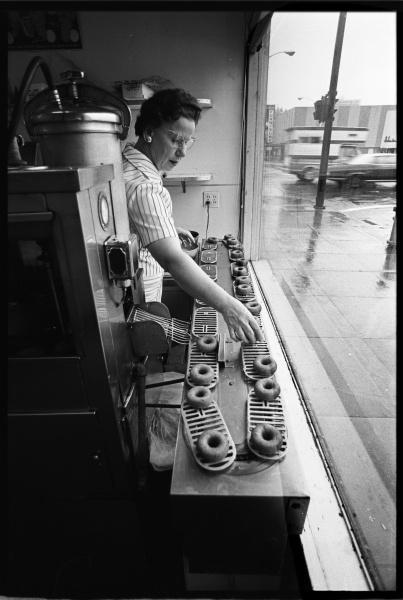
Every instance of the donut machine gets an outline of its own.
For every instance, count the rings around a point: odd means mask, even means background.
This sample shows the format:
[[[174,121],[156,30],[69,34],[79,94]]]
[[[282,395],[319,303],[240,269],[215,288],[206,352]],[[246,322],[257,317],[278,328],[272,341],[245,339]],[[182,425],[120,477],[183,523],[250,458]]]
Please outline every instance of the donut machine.
[[[118,193],[113,194],[114,168],[110,165],[83,167],[24,167],[8,170],[9,270],[9,452],[11,485],[29,492],[30,496],[76,498],[129,497],[135,484],[134,454],[136,449],[132,434],[136,426],[136,411],[134,407],[133,351],[126,320],[132,306],[142,300],[141,274],[137,267],[137,247],[135,238],[117,233],[127,226],[123,212],[114,208],[122,199]]]
[[[121,141],[126,138],[132,113],[122,99],[89,83],[80,71],[68,71],[60,75],[62,81],[55,86],[50,71],[42,57],[35,57],[27,67],[14,108],[9,130],[11,141],[22,116],[31,139],[39,144],[44,164],[29,165],[9,153],[8,188],[9,276],[9,450],[11,487],[29,493],[29,497],[60,498],[128,498],[135,487],[136,420],[134,384],[134,352],[127,325],[127,318],[133,305],[143,302],[142,278],[137,261],[137,239],[130,234],[121,162]],[[48,87],[25,103],[28,86],[38,67],[42,67]]]
[[[309,501],[299,459],[293,440],[288,437],[286,400],[281,393],[281,383],[269,368],[271,394],[264,396],[258,388],[267,385],[267,376],[257,370],[257,359],[271,357],[268,340],[251,345],[235,342],[229,338],[228,329],[220,313],[200,302],[194,301],[187,365],[181,410],[182,417],[178,434],[171,487],[171,500],[175,523],[182,537],[186,584],[189,590],[221,589],[230,590],[275,589],[281,576],[288,536],[302,532]],[[202,242],[199,255],[199,264],[206,273],[229,293],[246,303],[264,333],[256,292],[240,244],[229,235],[222,240],[208,238]],[[262,449],[254,441],[255,427],[270,429],[267,425],[274,426],[278,437],[267,455],[264,439]],[[206,398],[207,407],[201,408]]]

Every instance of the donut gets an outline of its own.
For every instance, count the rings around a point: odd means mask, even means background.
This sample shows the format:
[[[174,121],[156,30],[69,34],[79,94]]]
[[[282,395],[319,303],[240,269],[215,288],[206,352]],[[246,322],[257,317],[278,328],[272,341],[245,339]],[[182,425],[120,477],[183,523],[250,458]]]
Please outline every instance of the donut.
[[[237,260],[236,258],[235,265],[238,266],[246,266],[247,264],[247,260],[243,258],[238,258]]]
[[[187,399],[190,405],[195,408],[202,409],[207,408],[210,404],[212,399],[211,392],[209,388],[204,386],[196,386],[187,391]]]
[[[246,302],[245,305],[253,315],[259,315],[260,313],[262,308],[260,304],[256,301],[248,301],[250,302]]]
[[[231,238],[231,239],[235,239],[232,233],[227,234],[229,233],[225,234],[223,237],[224,240],[227,240]]]
[[[190,373],[190,377],[191,381],[197,385],[209,385],[214,377],[214,372],[211,366],[207,364],[202,363],[198,363],[191,368]]]
[[[245,284],[241,284],[236,287],[236,291],[238,295],[245,296],[252,293],[252,289],[251,285]]]
[[[213,352],[216,348],[218,344],[216,337],[212,335],[205,335],[198,338],[196,343],[199,350],[203,353]]]
[[[227,455],[229,447],[229,442],[227,437],[221,432],[217,430],[211,429],[201,434],[196,443],[197,450],[201,457],[210,462],[217,462],[223,459]]]
[[[272,456],[276,454],[281,445],[283,440],[281,432],[275,427],[267,423],[260,423],[255,426],[251,433],[250,442],[253,448],[264,456]]]
[[[208,237],[206,241],[207,241],[207,243],[215,244],[218,243],[219,239],[216,237],[215,237],[211,236],[213,237]]]
[[[235,285],[245,284],[249,284],[251,283],[251,279],[249,276],[245,275],[243,276],[239,276],[235,278]]]
[[[270,377],[258,379],[255,384],[255,391],[257,398],[263,401],[268,402],[273,401],[280,393],[280,388],[278,384],[275,380]]]
[[[268,355],[261,355],[256,357],[253,362],[253,367],[258,373],[267,377],[271,377],[277,369],[277,365],[275,361],[271,356],[267,354]]]
[[[231,259],[239,259],[243,258],[243,252],[244,251],[237,249],[230,251],[230,255]]]
[[[248,273],[248,271],[246,267],[244,266],[235,266],[233,269],[233,274],[236,278],[236,276],[240,276],[247,275]]]
[[[233,248],[239,247],[238,246],[239,243],[238,240],[233,238],[229,238],[227,241],[228,247]]]

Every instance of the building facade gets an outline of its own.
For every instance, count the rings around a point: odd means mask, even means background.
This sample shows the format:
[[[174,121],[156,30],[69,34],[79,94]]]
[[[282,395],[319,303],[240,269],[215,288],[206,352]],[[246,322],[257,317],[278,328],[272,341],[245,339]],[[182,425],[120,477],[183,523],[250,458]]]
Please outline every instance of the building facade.
[[[350,100],[346,101],[340,100],[336,105],[336,111],[333,126],[338,127],[366,127],[368,131],[367,140],[363,148],[363,152],[396,152],[397,137],[396,132],[396,105],[360,105],[359,100]],[[280,159],[282,158],[284,145],[287,138],[286,130],[291,127],[303,127],[318,126],[318,122],[313,119],[313,106],[294,107],[288,110],[278,109],[273,109],[273,105],[267,105],[265,130],[268,132],[269,114],[271,118],[270,124],[272,141],[270,143],[266,134],[266,159],[270,157]]]

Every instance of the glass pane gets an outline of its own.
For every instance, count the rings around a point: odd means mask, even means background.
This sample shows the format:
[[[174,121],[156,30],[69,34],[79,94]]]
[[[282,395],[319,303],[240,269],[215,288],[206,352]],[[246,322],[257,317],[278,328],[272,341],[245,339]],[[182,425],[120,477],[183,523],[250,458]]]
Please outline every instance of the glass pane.
[[[396,445],[395,348],[396,270],[395,241],[396,169],[392,164],[379,170],[372,154],[396,153],[396,16],[393,12],[347,13],[337,85],[337,98],[329,149],[324,210],[317,201],[319,168],[323,150],[324,125],[313,118],[314,103],[329,91],[339,16],[338,12],[274,13],[271,24],[265,142],[264,192],[259,247],[260,259],[264,260],[280,286],[282,295],[265,290],[272,314],[310,411],[366,561],[378,589],[394,590],[395,586],[396,512]]]

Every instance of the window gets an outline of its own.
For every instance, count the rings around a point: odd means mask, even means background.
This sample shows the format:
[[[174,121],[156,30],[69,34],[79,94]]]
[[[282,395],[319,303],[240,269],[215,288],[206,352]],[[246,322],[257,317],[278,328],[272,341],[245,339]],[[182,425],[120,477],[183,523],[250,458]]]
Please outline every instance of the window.
[[[389,155],[385,153],[381,156],[376,157],[375,162],[382,164],[387,164],[396,165],[396,156],[391,154]]]
[[[318,137],[306,136],[304,137],[300,137],[299,140],[300,142],[305,143],[321,143],[322,140],[321,137]]]
[[[374,156],[370,154],[365,154],[354,157],[351,162],[353,164],[370,164],[374,162]]]
[[[359,176],[353,174],[346,187],[336,181],[326,181],[324,211],[315,209],[320,155],[304,156],[305,165],[296,165],[287,154],[287,133],[285,129],[299,126],[293,121],[301,96],[306,98],[308,126],[313,102],[329,91],[323,87],[330,79],[339,12],[274,12],[271,23],[267,103],[275,106],[274,139],[279,151],[266,154],[257,269],[269,283],[264,292],[274,322],[320,440],[351,523],[376,589],[394,590],[396,585],[396,397],[395,392],[396,358],[395,354],[396,256],[392,238],[396,201],[395,182],[378,182],[362,186]],[[339,104],[333,127],[367,127],[369,132],[349,132],[348,138],[367,136],[359,151],[366,153],[353,158],[349,164],[395,164],[395,155],[375,156],[383,150],[375,145],[387,135],[396,138],[392,123],[386,125],[376,118],[380,106],[391,108],[396,104],[396,15],[392,12],[348,12],[337,85]],[[329,162],[339,157],[341,136],[330,147]],[[299,137],[301,143],[318,143],[321,138],[306,134]],[[296,48],[295,56],[288,56],[283,50]],[[284,130],[280,129],[280,108]]]

